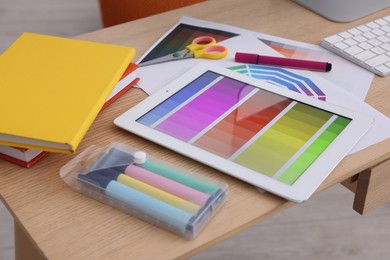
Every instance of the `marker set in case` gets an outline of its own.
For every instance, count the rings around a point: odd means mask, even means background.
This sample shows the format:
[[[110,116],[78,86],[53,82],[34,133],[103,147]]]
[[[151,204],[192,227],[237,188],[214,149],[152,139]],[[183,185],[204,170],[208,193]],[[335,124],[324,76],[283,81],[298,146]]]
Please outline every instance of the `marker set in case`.
[[[155,225],[189,239],[194,239],[219,209],[225,200],[227,188],[226,184],[211,179],[168,164],[150,157],[146,153],[121,144],[114,144],[106,150],[100,147],[92,146],[61,168],[60,175],[66,183],[79,192],[112,206]]]

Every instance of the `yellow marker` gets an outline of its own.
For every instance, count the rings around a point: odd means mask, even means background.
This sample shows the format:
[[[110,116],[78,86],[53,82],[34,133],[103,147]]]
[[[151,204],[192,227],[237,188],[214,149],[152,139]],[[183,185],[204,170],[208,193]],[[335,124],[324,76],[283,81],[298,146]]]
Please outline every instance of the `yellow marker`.
[[[142,192],[176,207],[191,213],[196,216],[201,207],[189,201],[183,199],[164,191],[150,185],[128,176],[124,174],[120,174],[117,178],[117,181],[123,184]]]

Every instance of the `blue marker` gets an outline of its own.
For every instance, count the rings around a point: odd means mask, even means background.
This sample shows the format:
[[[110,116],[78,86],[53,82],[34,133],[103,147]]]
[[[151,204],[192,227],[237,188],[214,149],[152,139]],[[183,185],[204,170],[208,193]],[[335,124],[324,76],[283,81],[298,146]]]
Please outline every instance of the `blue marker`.
[[[192,227],[187,226],[192,223],[196,217],[193,215],[183,210],[179,209],[143,193],[118,182],[111,178],[118,175],[117,171],[110,169],[105,169],[103,170],[98,170],[90,172],[86,174],[79,174],[78,178],[83,181],[103,189],[106,195],[125,203],[135,209],[142,214],[147,215],[147,216],[160,221],[174,228],[181,233],[184,234],[192,231]]]

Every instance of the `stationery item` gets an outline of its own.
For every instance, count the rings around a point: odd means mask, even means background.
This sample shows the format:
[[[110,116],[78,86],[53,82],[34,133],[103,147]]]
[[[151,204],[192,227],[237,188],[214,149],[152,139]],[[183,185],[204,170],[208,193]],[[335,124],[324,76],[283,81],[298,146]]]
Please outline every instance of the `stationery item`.
[[[96,146],[91,146],[61,168],[60,174],[64,181],[77,191],[137,217],[188,239],[194,239],[220,208],[225,200],[227,185],[178,167],[173,167],[168,164],[153,158],[146,153],[121,144],[114,144],[106,149]],[[207,194],[145,169],[138,166],[135,162],[143,164],[149,162],[158,168],[162,168],[168,172],[174,172],[177,179],[191,179],[204,187],[211,187],[218,192]]]
[[[186,186],[180,183],[164,177],[160,175],[156,172],[147,170],[135,165],[131,164],[122,171],[128,176],[130,176],[164,191],[168,192],[178,197],[194,203],[201,206],[204,206],[210,198],[210,195],[201,192],[188,186]]]
[[[156,164],[150,161],[146,161],[144,162],[136,165],[140,167],[156,173],[166,178],[170,179],[204,193],[213,196],[217,194],[219,190],[219,188],[209,184],[196,179],[192,178],[189,176],[181,174],[171,169],[166,168]]]
[[[255,64],[259,64],[285,67],[299,69],[304,69],[316,71],[329,72],[332,67],[331,63],[318,61],[314,61],[297,59],[280,57],[267,56],[248,53],[237,52],[235,55],[235,61],[237,62]]]
[[[31,167],[48,153],[45,151],[17,147],[7,146],[0,145],[0,158],[19,165],[27,168]],[[140,80],[133,73],[138,67],[136,64],[132,63],[127,67],[120,80],[115,87],[106,101],[102,108],[103,109],[112,103],[132,87]]]
[[[140,67],[172,61],[185,59],[192,58],[220,59],[226,57],[229,50],[225,47],[217,44],[215,38],[208,36],[201,36],[194,39],[191,44],[187,45],[186,49],[176,52],[169,54],[165,56],[148,61],[144,62],[139,65]]]
[[[4,145],[56,152],[74,152],[86,132],[126,68],[130,64],[135,52],[133,48],[44,35],[29,33],[23,33],[2,55],[0,61],[0,111],[11,111],[0,115],[0,144]],[[23,78],[19,75],[23,71]]]
[[[146,153],[142,151],[137,151],[132,154],[125,153],[117,149],[111,149],[108,154],[98,161],[97,164],[92,167],[92,169],[105,169],[109,165],[121,165],[116,167],[112,168],[133,178],[155,187],[159,189],[170,193],[178,197],[195,203],[200,206],[203,206],[213,200],[212,197],[218,197],[219,192],[222,192],[220,188],[187,175],[185,175],[174,170],[155,163],[147,159]]]
[[[180,232],[184,234],[187,226],[190,222],[194,215],[165,203],[142,192],[136,190],[96,172],[92,172],[85,174],[79,174],[78,178],[84,182],[97,186],[103,189],[105,194],[110,197],[114,198],[126,204],[129,204],[137,210],[153,218],[163,221],[172,226]]]
[[[171,205],[196,215],[200,211],[200,206],[195,204],[190,200],[185,200],[172,194],[159,189],[153,186],[124,174],[114,168],[110,168],[106,169],[102,169],[94,171],[92,171],[98,173],[116,181],[137,190],[149,195]]]
[[[297,202],[302,202],[308,199],[321,183],[370,127],[373,121],[371,117],[281,88],[276,88],[272,84],[254,79],[241,74],[206,63],[201,63],[169,84],[154,95],[149,97],[113,121],[119,127],[185,155],[284,198]]]

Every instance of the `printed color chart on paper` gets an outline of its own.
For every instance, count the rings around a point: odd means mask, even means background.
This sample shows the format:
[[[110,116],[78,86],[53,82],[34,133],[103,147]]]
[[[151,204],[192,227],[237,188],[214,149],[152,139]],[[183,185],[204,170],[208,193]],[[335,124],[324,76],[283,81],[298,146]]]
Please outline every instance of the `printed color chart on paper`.
[[[201,36],[210,36],[216,39],[217,42],[236,36],[237,34],[224,31],[220,30],[205,28],[183,24],[179,24],[163,39],[144,57],[140,63],[155,59],[172,53],[178,51],[185,49],[192,41],[194,39]]]
[[[137,121],[152,128],[230,160],[243,166],[287,184],[293,184],[348,124],[352,120],[273,93],[260,89],[237,80],[233,79],[208,71],[140,118]]]
[[[275,41],[272,41],[264,39],[259,39],[263,42],[270,47],[286,57],[291,58],[301,59],[314,60],[320,60],[324,57],[330,56],[325,52],[311,49],[284,43]]]
[[[313,81],[306,77],[292,72],[282,68],[259,65],[248,64],[246,65],[241,65],[228,68],[240,73],[257,79],[264,80],[268,82],[288,89],[320,100],[326,101],[326,95]]]

